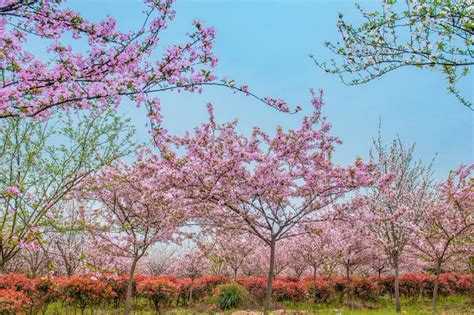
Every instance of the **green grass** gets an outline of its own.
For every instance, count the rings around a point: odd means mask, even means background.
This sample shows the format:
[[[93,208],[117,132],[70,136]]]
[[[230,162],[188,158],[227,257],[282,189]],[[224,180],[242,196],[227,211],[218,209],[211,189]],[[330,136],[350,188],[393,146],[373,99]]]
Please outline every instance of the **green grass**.
[[[342,305],[335,303],[321,304],[317,304],[306,302],[296,303],[290,302],[278,303],[275,305],[276,309],[285,309],[288,314],[309,314],[332,315],[396,315],[393,303],[388,297],[372,302],[359,303],[364,305],[364,309],[352,309],[346,304]],[[448,297],[440,297],[438,305],[438,314],[447,315],[473,315],[474,311],[470,304],[469,296],[450,296]],[[202,303],[189,308],[171,308],[161,313],[170,315],[201,314],[231,314],[237,310],[232,310],[224,312],[220,311],[216,306],[208,303]],[[402,314],[425,315],[431,314],[431,303],[429,299],[402,299]],[[134,304],[137,310],[132,314],[141,315],[147,315],[156,314],[152,309],[145,299],[137,299]],[[51,315],[65,314],[65,307],[60,303],[54,303],[48,307],[46,314]],[[105,314],[101,306],[100,310],[96,309],[94,315],[108,314],[106,315],[119,315],[123,313],[123,309],[116,309],[108,308]],[[81,313],[79,309],[74,310],[71,308],[70,315],[80,315]],[[92,309],[87,309],[84,314],[92,314]]]
[[[295,304],[291,302],[284,303],[285,309],[290,309],[306,311],[312,314],[331,315],[336,314],[347,315],[357,315],[374,314],[386,315],[397,314],[395,311],[394,302],[388,297],[383,299],[379,299],[375,302],[366,302],[360,303],[364,307],[360,309],[353,309],[345,303],[343,305],[331,303],[327,304],[299,303]],[[469,296],[450,296],[448,297],[441,297],[438,302],[438,314],[458,315],[467,314],[474,314],[474,310],[470,304]],[[427,299],[406,299],[402,298],[401,302],[402,314],[409,314],[418,315],[431,314],[431,300]]]

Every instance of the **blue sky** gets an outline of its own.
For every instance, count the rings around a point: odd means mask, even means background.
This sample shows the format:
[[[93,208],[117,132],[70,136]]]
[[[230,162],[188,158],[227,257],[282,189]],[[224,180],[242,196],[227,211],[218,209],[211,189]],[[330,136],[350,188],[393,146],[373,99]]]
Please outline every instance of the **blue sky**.
[[[398,135],[407,145],[416,142],[416,156],[428,162],[437,154],[435,162],[436,178],[444,178],[448,171],[460,164],[473,163],[474,114],[461,105],[446,90],[445,80],[442,74],[426,70],[404,69],[364,85],[348,87],[341,83],[337,77],[325,75],[307,56],[311,53],[323,60],[331,58],[330,52],[323,47],[324,41],[337,39],[336,23],[338,12],[343,12],[346,17],[357,22],[359,18],[353,2],[348,0],[280,1],[224,1],[183,1],[176,2],[175,8],[177,16],[163,36],[163,44],[184,41],[186,32],[192,31],[191,23],[196,17],[202,20],[209,26],[214,26],[217,33],[215,52],[220,62],[216,73],[246,84],[259,95],[285,98],[291,104],[301,104],[304,108],[303,113],[309,113],[309,88],[323,89],[325,93],[325,114],[333,126],[333,132],[345,142],[337,149],[335,160],[342,164],[352,163],[356,155],[366,158],[381,119],[383,137],[387,142]],[[269,132],[279,125],[288,128],[297,127],[303,114],[287,115],[266,107],[257,101],[222,88],[207,88],[203,94],[168,93],[160,94],[166,126],[172,133],[181,133],[192,128],[205,120],[207,116],[205,104],[210,101],[214,104],[217,120],[222,121],[239,118],[241,132],[248,132],[253,125],[258,125]],[[124,30],[136,28],[142,21],[142,6],[139,0],[69,0],[69,4],[91,19],[98,19],[110,14],[117,18],[120,28]],[[145,125],[145,112],[138,113],[123,106],[137,127],[138,137],[142,140],[149,140]],[[471,75],[470,80],[465,79],[459,87],[472,99],[473,83]],[[379,8],[380,0],[372,1],[358,1],[367,8]]]

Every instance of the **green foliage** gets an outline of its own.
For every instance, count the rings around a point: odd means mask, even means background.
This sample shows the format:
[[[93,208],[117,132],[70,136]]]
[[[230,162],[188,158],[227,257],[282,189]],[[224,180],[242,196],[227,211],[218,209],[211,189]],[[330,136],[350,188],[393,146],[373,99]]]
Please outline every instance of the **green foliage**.
[[[233,284],[224,284],[220,285],[216,288],[217,294],[217,303],[222,310],[226,310],[236,308],[242,305],[248,295],[244,287],[237,284],[231,283]]]
[[[16,118],[3,119],[0,123],[0,255],[0,268],[20,252],[20,242],[33,243],[38,247],[43,245],[42,232],[47,227],[54,226],[53,218],[57,207],[73,189],[79,185],[85,177],[120,158],[133,152],[137,147],[133,140],[134,130],[129,121],[121,119],[114,111],[110,110],[100,114],[83,111],[79,112],[59,113],[49,120]],[[7,187],[14,187],[19,193],[8,193]]]
[[[311,56],[317,66],[327,73],[336,74],[345,84],[352,85],[362,84],[381,77],[388,73],[404,67],[412,67],[433,70],[443,73],[446,79],[448,91],[456,97],[460,103],[474,111],[472,101],[457,88],[458,82],[464,78],[473,79],[469,74],[474,65],[473,50],[474,45],[473,30],[473,13],[471,1],[459,0],[385,0],[379,10],[373,11],[367,11],[360,5],[356,5],[362,18],[363,23],[352,23],[339,13],[337,28],[341,36],[341,41],[326,42],[325,46],[334,54],[335,58],[322,62]]]

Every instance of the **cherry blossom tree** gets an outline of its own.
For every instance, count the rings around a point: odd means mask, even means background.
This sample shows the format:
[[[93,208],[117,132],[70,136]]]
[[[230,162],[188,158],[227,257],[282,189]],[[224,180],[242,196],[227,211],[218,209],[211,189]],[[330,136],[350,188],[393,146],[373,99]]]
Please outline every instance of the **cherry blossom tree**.
[[[50,225],[54,208],[60,202],[89,175],[97,171],[102,167],[133,151],[135,147],[132,137],[134,131],[128,122],[111,112],[98,116],[85,112],[77,113],[59,114],[50,121],[33,120],[27,121],[17,118],[2,120],[0,126],[0,218],[0,269],[4,268],[7,263],[24,248],[34,249],[43,246],[42,235],[45,227]]]
[[[191,302],[193,298],[193,285],[195,280],[203,275],[211,267],[211,263],[207,257],[205,256],[203,252],[196,248],[195,249],[189,250],[183,253],[181,256],[174,264],[170,269],[173,270],[173,274],[190,279],[191,280],[191,284],[188,298],[188,302]]]
[[[288,267],[290,271],[289,274],[295,276],[299,279],[304,275],[307,270],[309,266],[306,261],[301,257],[303,257],[302,246],[302,237],[294,237],[287,240],[288,246],[288,251],[289,263]]]
[[[341,36],[341,42],[325,42],[326,47],[341,60],[333,59],[329,62],[321,62],[312,57],[318,66],[326,72],[338,75],[344,83],[351,85],[362,84],[378,78],[397,69],[407,67],[413,67],[440,71],[445,75],[448,83],[448,90],[457,97],[460,102],[472,110],[472,103],[469,95],[465,96],[455,87],[462,77],[469,77],[470,70],[474,64],[473,49],[474,45],[473,34],[472,0],[457,0],[453,1],[439,0],[420,1],[416,0],[388,0],[383,2],[383,8],[378,11],[368,11],[357,5],[363,19],[360,25],[351,24],[340,13],[337,25],[338,31]]]
[[[153,96],[160,92],[172,90],[200,91],[206,85],[222,86],[250,95],[281,111],[289,111],[287,104],[281,99],[256,97],[245,85],[239,87],[231,80],[219,79],[212,73],[218,62],[213,53],[215,29],[205,27],[199,19],[193,22],[194,31],[190,32],[182,43],[173,44],[159,51],[160,39],[175,15],[173,8],[174,0],[143,0],[144,11],[143,22],[137,30],[124,32],[118,30],[118,22],[111,16],[97,22],[93,22],[66,6],[63,1],[49,0],[39,1],[5,0],[0,3],[0,38],[2,49],[0,56],[0,118],[20,116],[49,116],[53,109],[118,107],[125,97],[138,106],[145,104],[151,116],[159,109],[159,100]],[[42,43],[31,50],[32,41]]]
[[[436,278],[433,291],[432,306],[433,313],[436,313],[436,306],[439,283],[439,277],[444,263],[450,259],[456,256],[456,252],[463,250],[463,242],[470,242],[466,237],[474,228],[474,180],[472,176],[474,165],[468,166],[460,166],[457,170],[450,174],[449,178],[438,186],[438,191],[433,203],[426,208],[421,221],[416,230],[416,234],[413,240],[412,245],[420,256],[425,261],[435,268],[436,272]]]
[[[150,275],[156,276],[164,274],[168,272],[173,265],[177,259],[177,249],[161,244],[158,246],[154,246],[145,258],[145,264],[148,271]]]
[[[210,239],[200,244],[199,246],[206,256],[216,257],[222,261],[226,268],[230,269],[232,275],[235,281],[244,263],[254,251],[258,250],[257,247],[258,245],[254,237],[247,234],[235,232],[230,232],[226,230],[218,229],[213,234]]]
[[[347,280],[350,280],[352,273],[369,259],[369,250],[368,252],[369,245],[366,237],[363,232],[364,226],[358,225],[359,221],[353,222],[337,222],[333,222],[332,227],[336,232],[337,243],[339,244],[338,252],[339,256],[338,261],[343,268],[344,268]]]
[[[169,173],[166,165],[155,159],[150,164],[146,152],[142,151],[138,153],[136,161],[130,165],[121,162],[109,167],[104,168],[101,173],[90,179],[82,188],[86,189],[85,197],[93,203],[91,206],[96,214],[94,222],[90,224],[89,228],[96,241],[96,247],[108,252],[115,256],[126,257],[130,262],[128,287],[127,288],[125,313],[129,315],[133,278],[138,262],[146,253],[149,247],[159,241],[164,242],[175,241],[180,228],[185,222],[185,212],[180,202],[179,193],[169,185]]]
[[[261,245],[257,243],[254,248],[250,255],[245,259],[241,267],[243,276],[261,276],[266,273],[268,268],[265,264],[268,262],[268,258],[265,257],[266,252],[266,248]]]
[[[423,212],[430,204],[432,196],[430,189],[432,184],[431,173],[431,166],[426,167],[420,162],[414,161],[414,145],[406,148],[399,139],[393,141],[389,148],[383,145],[380,136],[374,143],[375,151],[370,154],[372,160],[377,166],[377,175],[374,183],[365,195],[357,197],[352,201],[352,210],[348,212],[348,216],[352,216],[353,220],[359,220],[367,232],[368,241],[385,254],[395,272],[395,297],[396,311],[401,312],[399,287],[400,265],[402,256],[413,237],[413,227],[421,220]]]
[[[313,285],[316,289],[317,278],[318,273],[331,275],[338,263],[340,255],[339,249],[341,244],[337,238],[337,234],[330,223],[327,221],[325,222],[319,222],[308,224],[302,228],[304,229],[299,236],[295,238],[298,245],[294,250],[300,254],[300,259],[310,268],[313,281]],[[315,288],[314,292],[314,302],[317,303],[317,292]]]
[[[366,264],[368,268],[376,273],[379,281],[381,280],[381,277],[382,273],[387,272],[390,267],[390,263],[384,253],[376,249],[372,248],[371,247],[370,251],[368,260],[367,260]]]
[[[223,228],[234,230],[240,229],[255,236],[265,243],[270,254],[265,305],[265,312],[270,308],[272,286],[275,267],[276,244],[280,241],[293,236],[295,227],[305,222],[347,193],[370,183],[368,167],[357,158],[353,166],[343,167],[334,164],[331,158],[336,144],[340,143],[339,139],[329,134],[331,126],[320,114],[322,99],[315,96],[312,100],[314,111],[312,116],[304,117],[300,129],[285,131],[280,127],[272,137],[255,126],[252,136],[248,138],[236,131],[237,121],[220,125],[215,123],[211,105],[209,106],[210,121],[195,129],[194,135],[187,134],[182,137],[161,137],[160,142],[163,156],[178,170],[180,178],[178,185],[186,191],[187,197],[193,200],[201,212],[201,220]],[[168,142],[177,145],[184,153],[180,155],[173,152]]]

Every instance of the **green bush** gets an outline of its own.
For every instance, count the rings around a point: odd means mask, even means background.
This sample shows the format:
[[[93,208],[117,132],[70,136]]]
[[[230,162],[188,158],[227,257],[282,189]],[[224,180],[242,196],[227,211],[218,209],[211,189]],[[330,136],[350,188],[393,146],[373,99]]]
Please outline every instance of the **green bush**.
[[[243,302],[247,294],[246,289],[238,284],[222,284],[217,287],[216,290],[217,304],[222,310],[226,310],[239,307]]]

